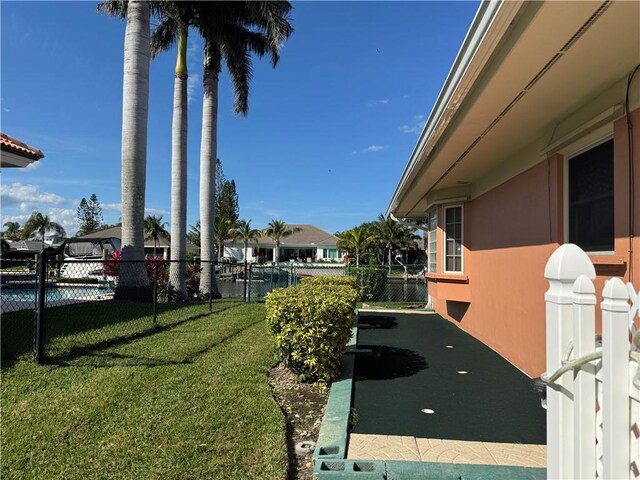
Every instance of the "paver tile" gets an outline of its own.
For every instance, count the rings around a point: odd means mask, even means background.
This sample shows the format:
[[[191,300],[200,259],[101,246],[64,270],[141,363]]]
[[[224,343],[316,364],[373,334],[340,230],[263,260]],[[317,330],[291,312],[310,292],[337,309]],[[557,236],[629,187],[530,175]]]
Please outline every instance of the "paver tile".
[[[495,465],[496,463],[488,449],[481,442],[417,438],[416,441],[420,455],[422,461],[446,463],[455,463],[474,464]]]
[[[385,460],[393,460],[420,461],[420,456],[416,442],[414,437],[406,436],[360,434],[352,433],[349,438],[349,444],[347,458],[352,459]]]
[[[484,446],[488,449],[498,465],[506,465],[532,467],[546,467],[546,445],[517,444],[484,442]]]

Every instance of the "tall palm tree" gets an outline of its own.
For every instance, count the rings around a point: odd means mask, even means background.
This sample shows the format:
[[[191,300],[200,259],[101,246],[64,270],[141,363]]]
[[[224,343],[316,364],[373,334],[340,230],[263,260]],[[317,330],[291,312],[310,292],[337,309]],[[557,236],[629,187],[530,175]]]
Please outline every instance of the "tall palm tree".
[[[300,227],[294,227],[287,225],[283,220],[273,220],[269,221],[268,227],[264,231],[264,235],[271,237],[275,241],[276,247],[274,254],[274,259],[277,264],[279,261],[279,255],[281,239],[289,236],[296,232],[302,231]]]
[[[257,242],[262,235],[262,230],[251,228],[251,220],[241,220],[237,222],[234,232],[235,233],[234,238],[243,240],[244,252],[244,273],[243,277],[244,289],[244,297],[246,300],[247,294],[248,262],[248,245],[251,240]]]
[[[163,216],[155,217],[157,216],[149,215],[144,219],[144,227],[145,239],[152,239],[154,242],[154,256],[156,256],[157,250],[157,244],[160,239],[163,238],[169,241],[171,237],[165,227],[166,227],[167,223],[162,221]]]
[[[20,239],[21,231],[20,223],[11,221],[4,224],[5,229],[2,233],[2,238],[13,241]]]
[[[388,263],[389,272],[391,272],[392,259],[391,258],[393,249],[396,248],[408,247],[415,243],[415,239],[418,238],[409,228],[394,221],[391,217],[385,218],[383,214],[380,214],[376,224],[375,235],[378,240],[383,244],[388,256]]]
[[[340,234],[337,244],[338,248],[354,254],[356,259],[356,266],[359,266],[360,260],[360,255],[370,243],[372,239],[366,226],[363,225],[355,227]]]
[[[151,300],[151,292],[144,262],[144,221],[147,141],[148,106],[150,48],[150,7],[147,1],[120,1],[112,0],[98,4],[98,12],[126,19],[124,51],[123,104],[121,164],[122,216],[122,246],[121,253],[123,262],[119,270],[119,279],[114,298]],[[127,264],[127,260],[139,261]]]
[[[62,236],[66,236],[65,230],[61,224],[51,221],[48,216],[36,211],[32,213],[28,220],[26,222],[22,230],[22,235],[23,239],[36,239],[42,241],[42,247],[44,250],[45,244],[44,240],[46,232],[53,232]]]
[[[262,230],[251,228],[251,220],[239,220],[234,230],[234,238],[238,239],[243,241],[244,251],[244,255],[245,271],[247,266],[248,246],[249,242],[253,241],[257,242],[262,235]]]
[[[224,245],[226,241],[235,238],[235,229],[236,225],[229,219],[224,216],[217,216],[216,219],[214,234],[218,249],[218,256],[220,259],[224,257]]]
[[[205,41],[204,52],[203,82],[204,86],[200,162],[200,208],[201,230],[201,254],[204,261],[199,288],[202,294],[212,294],[219,297],[214,277],[209,270],[212,266],[205,262],[214,258],[215,201],[216,197],[215,187],[217,148],[217,128],[218,82],[223,60],[226,65],[232,80],[235,97],[234,109],[236,113],[247,114],[248,108],[249,83],[251,78],[251,52],[261,57],[269,53],[274,68],[277,63],[281,46],[293,31],[289,21],[288,15],[292,7],[288,1],[265,1],[261,2],[239,1],[237,2],[203,2],[199,13],[198,28]]]
[[[170,258],[175,261],[170,264],[169,286],[170,297],[179,302],[187,297],[186,284],[186,244],[187,162],[187,84],[188,80],[187,61],[187,45],[189,28],[195,17],[196,2],[167,1],[162,3],[160,24],[155,28],[151,40],[151,53],[154,58],[159,53],[167,50],[177,41],[178,45],[174,81],[174,93],[172,135],[171,208],[171,232],[172,230]]]

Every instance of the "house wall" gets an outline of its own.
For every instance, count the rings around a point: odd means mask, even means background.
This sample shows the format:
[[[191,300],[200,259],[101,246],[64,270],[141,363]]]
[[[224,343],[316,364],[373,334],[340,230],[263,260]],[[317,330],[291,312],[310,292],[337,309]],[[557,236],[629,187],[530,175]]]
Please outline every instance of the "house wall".
[[[515,177],[464,204],[463,242],[464,246],[464,271],[462,275],[443,275],[442,267],[444,208],[438,207],[438,272],[429,279],[429,292],[436,311],[491,347],[530,376],[539,376],[545,370],[545,312],[544,293],[549,288],[543,272],[549,256],[565,240],[564,156],[555,154]],[[629,179],[628,142],[626,118],[621,118],[614,122],[615,254],[592,256],[597,275],[596,288],[600,292],[606,279],[615,275],[629,281]],[[640,283],[640,108],[631,113],[634,129],[634,179],[636,187],[634,238],[633,280],[637,287]]]

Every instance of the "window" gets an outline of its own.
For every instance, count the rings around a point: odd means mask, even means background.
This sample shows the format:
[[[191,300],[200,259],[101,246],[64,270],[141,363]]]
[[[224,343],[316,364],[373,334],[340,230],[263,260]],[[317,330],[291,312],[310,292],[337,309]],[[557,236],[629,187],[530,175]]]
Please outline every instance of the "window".
[[[323,249],[323,258],[328,259],[337,259],[338,257],[338,250],[329,248],[327,249]]]
[[[445,207],[444,212],[444,221],[445,257],[444,255],[445,264],[444,269],[445,273],[462,273],[462,205]]]
[[[428,215],[427,222],[428,233],[427,231],[427,248],[428,270],[429,273],[436,273],[437,263],[437,210],[433,209]]]
[[[614,196],[613,147],[613,140],[609,140],[568,160],[568,214],[569,242],[576,244],[586,251],[597,252],[614,251]]]

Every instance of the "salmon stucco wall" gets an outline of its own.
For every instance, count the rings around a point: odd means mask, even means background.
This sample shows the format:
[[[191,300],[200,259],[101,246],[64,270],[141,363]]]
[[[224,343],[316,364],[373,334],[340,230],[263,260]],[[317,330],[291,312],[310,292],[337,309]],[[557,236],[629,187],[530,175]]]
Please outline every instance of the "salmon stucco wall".
[[[464,207],[465,274],[468,278],[469,302],[466,311],[464,302],[450,301],[449,291],[454,285],[446,282],[438,282],[435,290],[430,288],[436,310],[451,320],[458,322],[463,329],[491,347],[529,375],[537,375],[544,370],[544,355],[540,356],[545,344],[545,315],[544,293],[548,287],[543,273],[547,260],[558,244],[560,232],[557,205],[562,196],[558,189],[562,182],[562,157],[553,157],[468,203]],[[549,178],[553,188],[549,188]]]
[[[464,273],[458,279],[442,274],[439,260],[438,274],[429,280],[429,290],[435,310],[492,348],[530,376],[538,376],[545,370],[545,312],[544,293],[549,287],[544,275],[545,264],[552,253],[564,240],[564,198],[563,193],[564,157],[555,155],[484,194],[464,204]],[[615,249],[612,255],[595,255],[591,257],[597,269],[596,291],[601,292],[606,279],[615,275],[629,281],[629,161],[626,117],[614,123]],[[635,192],[633,280],[637,287],[640,283],[640,191]],[[632,113],[633,124],[637,126],[634,132],[634,178],[636,190],[640,189],[640,109]],[[440,231],[438,250],[442,251]],[[442,212],[440,208],[439,217],[441,224]]]

